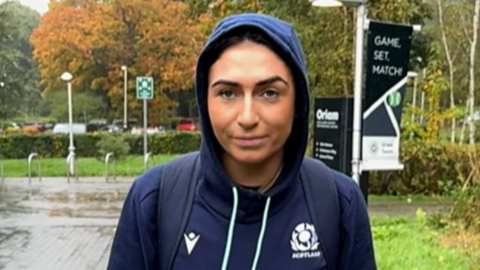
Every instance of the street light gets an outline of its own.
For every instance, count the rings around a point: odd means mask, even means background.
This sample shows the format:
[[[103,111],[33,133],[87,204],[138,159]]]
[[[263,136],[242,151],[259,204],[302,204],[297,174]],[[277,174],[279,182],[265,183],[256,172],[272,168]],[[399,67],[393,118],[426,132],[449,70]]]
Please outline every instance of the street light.
[[[123,120],[124,131],[126,130],[128,126],[127,119],[127,89],[128,77],[127,79],[128,74],[127,70],[127,66],[123,65],[121,68],[124,72],[124,122]]]
[[[73,175],[75,174],[75,149],[73,141],[73,115],[72,106],[73,108],[72,101],[72,92],[71,81],[73,78],[72,74],[68,72],[65,72],[61,75],[61,79],[66,82],[67,82],[68,88],[68,103],[69,125],[69,138],[70,136],[69,146],[68,151],[69,149],[69,166],[70,174]]]
[[[357,7],[356,37],[355,56],[355,68],[354,91],[354,101],[352,145],[352,179],[358,184],[360,184],[361,166],[360,158],[361,142],[361,138],[362,134],[361,129],[361,125],[363,117],[362,108],[362,87],[363,65],[364,30],[365,25],[366,9],[365,4],[367,0],[311,0],[312,6],[323,7],[350,6]]]

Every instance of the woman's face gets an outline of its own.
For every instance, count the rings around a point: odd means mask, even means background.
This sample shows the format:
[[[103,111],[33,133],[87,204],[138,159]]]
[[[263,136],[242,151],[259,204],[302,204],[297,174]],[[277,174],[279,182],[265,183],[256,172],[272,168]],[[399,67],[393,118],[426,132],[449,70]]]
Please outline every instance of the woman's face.
[[[289,68],[275,53],[266,46],[246,41],[227,48],[216,62],[212,65],[209,75],[208,104],[208,111],[214,133],[218,141],[228,155],[238,162],[249,164],[258,164],[283,153],[283,147],[291,132],[295,111],[295,92],[293,79]]]

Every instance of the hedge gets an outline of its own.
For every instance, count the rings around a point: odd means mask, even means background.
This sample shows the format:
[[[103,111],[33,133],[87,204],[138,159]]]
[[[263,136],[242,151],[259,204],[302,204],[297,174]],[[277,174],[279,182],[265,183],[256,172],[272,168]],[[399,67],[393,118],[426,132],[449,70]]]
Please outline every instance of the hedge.
[[[370,192],[374,194],[390,194],[394,195],[415,194],[444,194],[459,186],[463,185],[466,179],[474,172],[480,174],[479,163],[476,159],[480,144],[472,148],[467,145],[461,146],[443,142],[428,142],[417,140],[404,140],[401,145],[401,159],[405,166],[403,171],[392,171],[370,172]],[[28,135],[28,134],[0,135],[0,155],[7,159],[16,158],[27,158],[30,153],[36,152],[45,157],[66,157],[68,151],[69,135],[36,134]],[[168,132],[148,136],[149,146],[149,151],[155,154],[180,154],[200,149],[201,133],[189,132]],[[143,155],[143,136],[126,134],[87,134],[85,135],[75,135],[74,139],[76,148],[76,152],[79,157],[98,157],[97,142],[105,136],[123,136],[130,147],[130,154]]]
[[[3,158],[10,159],[18,159],[27,158],[30,153],[34,152],[39,153],[43,158],[60,157],[66,157],[68,153],[69,138],[68,134],[14,134],[10,135],[0,135],[0,154]],[[154,154],[179,154],[197,150],[199,149],[201,137],[199,133],[193,132],[168,132],[148,135],[148,150]],[[98,150],[96,145],[104,136],[123,136],[125,140],[130,146],[130,154],[143,155],[143,135],[119,134],[105,134],[99,133],[97,134],[80,134],[74,135],[75,153],[80,157],[98,157]]]

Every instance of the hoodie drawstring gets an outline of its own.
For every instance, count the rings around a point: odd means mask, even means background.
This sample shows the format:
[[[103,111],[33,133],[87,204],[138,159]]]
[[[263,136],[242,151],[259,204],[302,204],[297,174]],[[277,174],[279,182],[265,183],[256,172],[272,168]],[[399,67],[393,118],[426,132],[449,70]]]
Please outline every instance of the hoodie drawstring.
[[[233,187],[234,202],[233,209],[230,221],[228,234],[227,237],[227,242],[224,256],[221,270],[227,270],[230,253],[231,249],[234,230],[235,224],[235,219],[237,214],[238,204],[238,191],[236,187]],[[268,214],[270,205],[271,197],[268,197],[265,205],[260,233],[257,242],[257,246],[256,250],[253,264],[251,269],[256,270],[257,265],[260,257],[262,246],[264,236],[267,224],[268,218]]]
[[[236,187],[233,187],[234,203],[233,209],[230,221],[226,247],[221,270],[227,270],[228,262],[231,248],[234,229],[235,223],[235,219],[237,214],[238,202],[238,192]]]
[[[257,266],[258,262],[261,252],[263,240],[267,224],[268,218],[268,214],[270,205],[271,197],[268,197],[266,203],[263,216],[261,229],[259,237],[257,241],[257,247],[255,255],[254,262],[252,266],[252,270],[255,270]]]

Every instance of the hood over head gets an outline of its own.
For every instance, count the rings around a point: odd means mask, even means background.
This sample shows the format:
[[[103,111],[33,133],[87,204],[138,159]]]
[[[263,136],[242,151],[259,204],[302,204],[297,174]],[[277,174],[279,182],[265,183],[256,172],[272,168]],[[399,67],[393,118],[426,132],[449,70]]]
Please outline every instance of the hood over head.
[[[260,33],[272,46],[273,51],[285,62],[292,72],[296,92],[295,109],[295,117],[290,136],[283,147],[285,152],[283,168],[273,186],[264,193],[237,186],[240,199],[239,213],[241,217],[242,207],[242,199],[247,199],[248,208],[254,208],[255,199],[261,201],[262,209],[266,198],[276,196],[287,190],[296,181],[304,157],[308,139],[309,101],[309,92],[304,55],[300,42],[292,27],[288,23],[267,15],[246,13],[228,16],[219,22],[208,39],[204,48],[198,59],[196,71],[196,81],[195,86],[198,105],[201,122],[202,134],[201,157],[203,174],[208,185],[215,190],[216,196],[222,196],[222,201],[232,201],[232,188],[236,185],[226,174],[221,164],[219,152],[223,151],[214,134],[208,113],[207,101],[208,97],[208,78],[210,67],[219,57],[218,43],[228,37],[249,30]],[[249,210],[243,209],[246,215]]]

